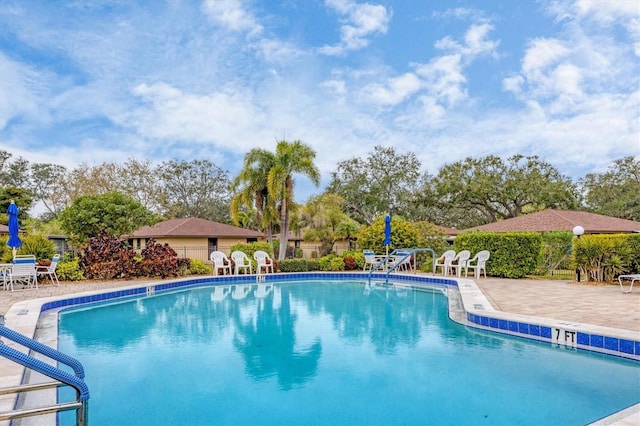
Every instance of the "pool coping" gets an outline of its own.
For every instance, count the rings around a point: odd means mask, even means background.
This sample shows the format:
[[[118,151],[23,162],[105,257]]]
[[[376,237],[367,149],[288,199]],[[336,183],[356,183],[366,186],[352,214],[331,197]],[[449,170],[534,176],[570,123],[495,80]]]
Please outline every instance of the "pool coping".
[[[202,278],[183,278],[171,280],[161,280],[112,289],[104,289],[23,301],[12,305],[5,317],[6,327],[32,338],[36,336],[42,314],[48,311],[52,313],[68,307],[178,290],[218,281],[233,284],[320,278],[361,279],[376,282],[392,280],[419,286],[426,284],[447,286],[448,291],[455,291],[458,297],[448,293],[450,303],[449,316],[452,320],[470,327],[544,342],[572,350],[580,349],[640,361],[640,332],[581,323],[517,314],[496,310],[473,280],[460,278],[445,278],[399,273],[388,276],[384,274],[325,272],[308,272],[304,273],[283,273],[262,275],[224,276],[209,276]],[[23,382],[26,368],[0,357],[0,370],[4,386],[17,386]],[[0,399],[0,412],[10,411],[16,405],[16,396],[2,395]],[[594,423],[600,425],[610,424],[619,421],[620,411]],[[621,411],[631,414],[634,422],[640,417],[640,403]],[[28,349],[8,340],[7,345],[26,354]],[[461,314],[452,312],[452,305],[459,297]],[[57,347],[57,343],[49,340],[47,344]],[[623,422],[629,418],[625,413]],[[10,423],[0,422],[1,426]]]

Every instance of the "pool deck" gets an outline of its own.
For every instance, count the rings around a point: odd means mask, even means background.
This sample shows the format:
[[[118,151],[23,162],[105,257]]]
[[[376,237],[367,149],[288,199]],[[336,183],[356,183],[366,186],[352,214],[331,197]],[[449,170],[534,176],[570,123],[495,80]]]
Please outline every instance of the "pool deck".
[[[483,278],[474,281],[478,288],[495,309],[502,312],[593,325],[640,333],[640,286],[636,286],[631,293],[623,293],[619,285],[596,285],[558,280],[544,280]],[[26,302],[84,292],[96,292],[123,287],[144,286],[148,283],[157,283],[157,280],[143,281],[132,281],[62,283],[58,288],[44,283],[36,290],[0,291],[0,315],[7,315],[13,305],[17,304],[12,311]],[[640,425],[640,404],[594,424],[601,425]],[[0,369],[0,378],[5,377],[6,372]],[[38,311],[29,313],[38,316]]]

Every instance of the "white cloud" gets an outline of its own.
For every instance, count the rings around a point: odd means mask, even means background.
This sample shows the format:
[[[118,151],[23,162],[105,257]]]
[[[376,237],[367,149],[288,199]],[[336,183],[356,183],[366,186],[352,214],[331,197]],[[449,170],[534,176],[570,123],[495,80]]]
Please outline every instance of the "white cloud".
[[[222,25],[232,31],[246,33],[250,36],[254,36],[262,32],[263,28],[255,17],[250,11],[243,7],[244,3],[240,0],[205,0],[202,6],[203,10],[210,19]]]
[[[0,128],[1,131],[11,119],[24,115],[28,115],[32,119],[41,120],[45,118],[39,113],[44,113],[39,106],[38,98],[39,94],[42,90],[40,79],[36,71],[22,64],[15,62],[0,52],[0,68],[1,72],[0,85]]]
[[[385,105],[394,105],[403,101],[408,97],[416,93],[421,87],[421,81],[414,73],[405,73],[403,75],[389,79],[384,85],[378,84],[372,84],[363,88],[366,97],[378,104]]]
[[[218,92],[207,95],[185,93],[179,89],[163,83],[150,84],[142,84],[135,87],[133,94],[141,98],[150,108],[145,105],[137,110],[124,124],[133,127],[139,135],[153,139],[183,142],[210,143],[231,150],[235,148],[229,144],[232,140],[236,147],[244,145],[246,141],[238,140],[232,135],[238,135],[237,129],[240,122],[246,130],[262,124],[261,113],[252,106],[250,94],[236,89],[228,93]]]
[[[452,106],[468,96],[465,88],[466,78],[463,72],[462,57],[459,53],[438,57],[427,64],[417,66],[416,73],[424,79],[426,83],[427,91],[442,103]]]
[[[326,55],[340,55],[346,53],[347,51],[360,49],[368,46],[370,42],[369,37],[376,34],[384,34],[387,32],[388,24],[391,18],[391,12],[381,5],[374,5],[367,3],[359,4],[351,0],[325,0],[325,4],[328,8],[332,9],[341,15],[340,43],[332,46],[326,45],[318,49],[319,52]]]

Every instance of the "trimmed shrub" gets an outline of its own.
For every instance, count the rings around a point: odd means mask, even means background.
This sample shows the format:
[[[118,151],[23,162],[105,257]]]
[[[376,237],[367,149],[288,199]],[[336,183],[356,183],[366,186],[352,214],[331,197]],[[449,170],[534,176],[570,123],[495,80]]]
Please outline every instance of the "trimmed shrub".
[[[310,270],[307,262],[303,259],[286,259],[278,263],[281,272],[306,272]]]
[[[539,259],[542,242],[542,238],[539,233],[529,232],[492,233],[488,232],[471,232],[458,235],[454,242],[454,249],[458,252],[465,249],[470,251],[472,256],[482,250],[489,250],[491,257],[486,266],[488,275],[507,278],[521,278],[527,275],[534,273]]]
[[[345,260],[348,257],[352,258],[355,263],[355,267],[346,270],[364,269],[365,259],[364,255],[362,251],[357,251],[349,250],[343,252],[342,255]],[[347,267],[347,261],[345,261],[345,267]]]
[[[82,280],[85,278],[83,273],[80,268],[77,260],[71,261],[58,263],[56,270],[56,274],[60,281],[75,281]]]
[[[354,256],[348,255],[344,256],[343,257],[344,269],[347,270],[354,270],[359,269],[355,259]]]
[[[205,275],[212,274],[212,267],[206,263],[202,260],[198,259],[190,259],[190,263],[187,269],[188,273],[192,275]]]
[[[344,260],[340,257],[334,257],[329,261],[328,265],[329,271],[344,271],[345,269],[345,264]]]

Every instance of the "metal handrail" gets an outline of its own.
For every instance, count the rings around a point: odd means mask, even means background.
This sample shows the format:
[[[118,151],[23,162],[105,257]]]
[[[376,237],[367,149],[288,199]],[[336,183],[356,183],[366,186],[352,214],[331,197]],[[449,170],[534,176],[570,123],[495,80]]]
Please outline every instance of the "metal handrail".
[[[87,425],[89,390],[83,379],[84,375],[84,370],[80,362],[64,354],[5,327],[0,325],[0,335],[29,348],[33,351],[48,357],[73,368],[74,374],[69,373],[10,347],[0,341],[0,355],[14,362],[44,375],[56,381],[53,382],[15,386],[0,389],[0,395],[7,394],[17,394],[23,392],[33,391],[62,386],[71,386],[76,392],[76,400],[72,402],[59,403],[54,405],[4,412],[0,412],[0,421],[10,420],[28,416],[48,414],[70,410],[76,410],[76,426],[82,426]]]
[[[386,271],[385,278],[388,279],[390,273],[397,269],[403,262],[403,261],[419,252],[425,251],[429,251],[432,256],[433,268],[435,265],[435,251],[431,248],[402,248],[393,250],[392,253],[388,254],[381,260],[377,263],[373,265],[369,273],[369,279],[370,281],[374,272],[386,265],[388,261],[392,256],[396,257],[403,256],[399,261],[395,262],[395,265]],[[415,270],[415,263],[413,266]]]

